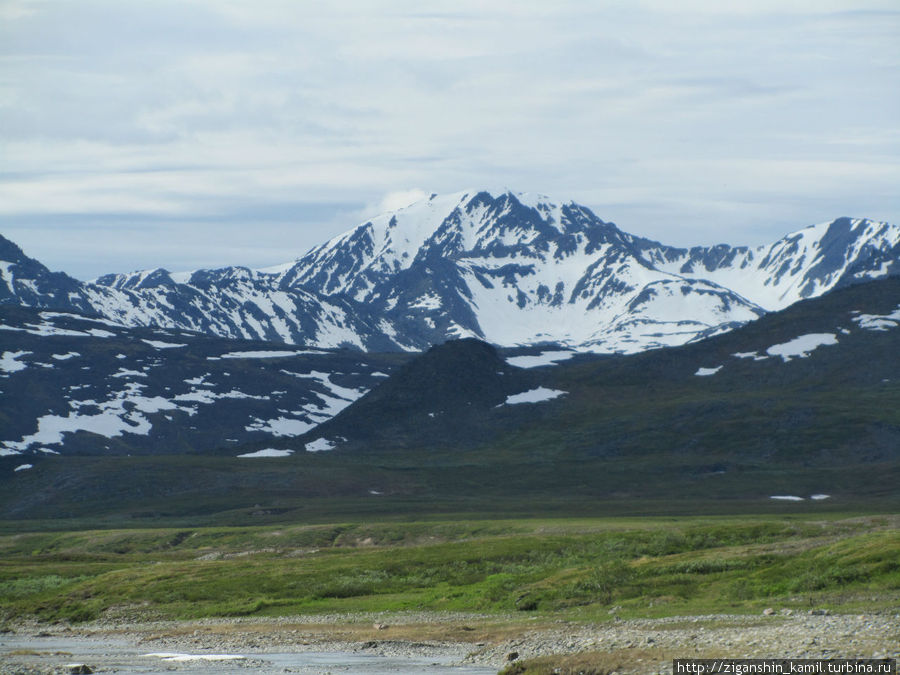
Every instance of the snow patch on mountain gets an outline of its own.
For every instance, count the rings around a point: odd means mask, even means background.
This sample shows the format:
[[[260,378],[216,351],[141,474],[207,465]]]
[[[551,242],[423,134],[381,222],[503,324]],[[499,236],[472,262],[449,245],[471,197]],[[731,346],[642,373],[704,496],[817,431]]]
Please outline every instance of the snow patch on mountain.
[[[324,438],[320,438],[305,444],[305,450],[308,452],[319,452],[332,450],[336,446],[335,442]]]
[[[8,373],[18,372],[27,368],[27,364],[18,360],[32,352],[22,351],[11,352],[7,351],[0,355],[0,371]]]
[[[271,458],[286,457],[292,455],[294,450],[286,449],[280,449],[268,448],[252,452],[237,455],[238,458]]]
[[[173,343],[162,341],[144,339],[141,341],[157,349],[181,348],[187,345],[184,343]]]
[[[204,404],[211,404],[218,400],[225,399],[270,400],[270,396],[260,396],[248,394],[234,390],[227,392],[216,392],[204,389],[202,390],[193,390],[189,392],[176,395],[171,400],[182,402],[192,402]]]
[[[15,295],[16,291],[14,281],[14,274],[12,269],[16,264],[8,261],[0,261],[0,279],[4,280],[10,293]]]
[[[3,441],[4,448],[16,454],[33,449],[35,445],[46,446],[63,444],[65,434],[85,431],[109,438],[120,436],[124,433],[146,435],[151,431],[152,424],[147,415],[170,410],[185,410],[174,402],[159,396],[147,397],[140,394],[145,385],[128,382],[123,390],[115,393],[105,401],[99,402],[92,400],[68,402],[73,411],[65,415],[53,414],[44,415],[37,419],[37,430],[18,441]]]
[[[321,385],[328,389],[331,395],[320,392],[315,393],[320,403],[306,406],[304,412],[315,417],[321,422],[334,416],[366,393],[368,389],[355,389],[341,386],[331,381],[332,374],[313,370],[308,373],[297,373],[284,370],[280,372],[300,378],[309,378],[317,380]]]
[[[834,345],[838,343],[836,334],[830,333],[814,333],[799,336],[785,343],[773,345],[766,350],[766,353],[772,356],[780,356],[785,363],[793,358],[807,358],[811,352],[821,346]]]
[[[427,294],[419,297],[413,303],[409,305],[410,308],[419,309],[432,309],[430,310],[440,309],[442,305],[440,298],[434,294]]]
[[[124,368],[120,368],[117,372],[110,376],[114,378],[139,377],[147,377],[148,375],[144,372],[132,370]]]
[[[529,369],[531,368],[554,365],[567,360],[575,356],[577,352],[572,351],[554,350],[539,352],[541,353],[534,355],[526,355],[507,357],[506,362],[510,365],[517,367]]]
[[[272,358],[284,358],[296,356],[314,354],[319,353],[312,351],[247,351],[231,352],[223,354],[219,357],[208,357],[208,360],[225,359],[249,359]]]
[[[803,502],[807,498],[795,495],[774,495],[769,497],[770,499],[774,500],[794,502]],[[814,494],[809,496],[809,499],[813,501],[822,501],[830,498],[830,495],[818,493],[820,494]]]
[[[246,431],[257,431],[280,437],[293,437],[302,435],[317,425],[303,420],[280,416],[274,419],[264,420],[257,418],[245,427]]]
[[[900,306],[893,313],[883,315],[859,314],[851,319],[858,324],[860,328],[868,330],[881,331],[891,330],[900,326]]]
[[[503,404],[508,405],[514,405],[528,403],[538,403],[552,400],[568,393],[564,391],[551,389],[542,386],[517,394],[508,396]]]

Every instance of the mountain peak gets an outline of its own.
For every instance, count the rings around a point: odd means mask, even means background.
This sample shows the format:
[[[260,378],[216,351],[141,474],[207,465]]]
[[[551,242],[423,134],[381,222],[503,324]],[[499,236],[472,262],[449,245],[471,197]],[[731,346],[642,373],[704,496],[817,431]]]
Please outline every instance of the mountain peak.
[[[94,280],[95,284],[121,290],[125,289],[134,290],[153,288],[162,286],[173,287],[175,283],[168,270],[160,267],[146,270],[142,270],[123,274],[110,274],[104,275]]]
[[[0,261],[15,264],[20,264],[30,260],[19,246],[10,240],[0,235]]]
[[[36,307],[59,309],[76,309],[91,313],[92,309],[81,293],[81,283],[62,272],[52,272],[40,262],[27,256],[19,246],[0,235],[0,304],[9,305],[26,305]]]
[[[859,281],[900,274],[900,227],[846,216],[790,233],[769,246],[750,247],[721,245],[676,248],[628,234],[575,201],[560,202],[540,193],[469,190],[445,195],[434,195],[372,218],[306,253],[294,262],[264,270],[235,267],[173,275],[162,269],[102,277],[91,285],[64,279],[31,284],[30,279],[54,279],[38,262],[9,264],[1,270],[6,288],[0,285],[0,302],[79,307],[131,325],[157,325],[208,331],[214,334],[334,347],[418,350],[455,338],[475,337],[497,345],[518,346],[552,342],[582,350],[628,353],[679,344],[754,320],[760,315]],[[13,244],[0,242],[17,260],[22,254]]]

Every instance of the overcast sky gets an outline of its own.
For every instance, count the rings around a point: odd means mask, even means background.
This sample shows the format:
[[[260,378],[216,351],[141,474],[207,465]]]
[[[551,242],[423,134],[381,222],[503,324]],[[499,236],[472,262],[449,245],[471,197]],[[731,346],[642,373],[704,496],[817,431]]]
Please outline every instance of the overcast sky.
[[[480,189],[540,192],[585,204],[626,231],[678,245],[769,242],[794,229],[845,215],[900,222],[900,6],[896,0],[525,1],[277,0],[0,0],[0,231],[48,266],[81,278],[160,265],[174,271],[230,264],[264,266],[287,261],[372,215],[424,193]]]

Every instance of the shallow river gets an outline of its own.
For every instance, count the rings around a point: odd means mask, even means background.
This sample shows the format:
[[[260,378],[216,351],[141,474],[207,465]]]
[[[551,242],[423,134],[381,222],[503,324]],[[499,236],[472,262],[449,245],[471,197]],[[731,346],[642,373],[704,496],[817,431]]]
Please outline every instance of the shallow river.
[[[408,657],[386,656],[353,652],[244,653],[213,654],[206,652],[152,652],[141,646],[122,640],[99,640],[56,636],[42,637],[15,635],[0,635],[0,673],[16,672],[10,668],[14,663],[46,669],[72,664],[85,664],[95,672],[140,673],[146,675],[171,675],[175,673],[212,675],[220,673],[259,673],[265,675],[278,673],[323,674],[383,675],[399,673],[413,675],[496,675],[497,669],[475,666],[451,666],[453,657]]]

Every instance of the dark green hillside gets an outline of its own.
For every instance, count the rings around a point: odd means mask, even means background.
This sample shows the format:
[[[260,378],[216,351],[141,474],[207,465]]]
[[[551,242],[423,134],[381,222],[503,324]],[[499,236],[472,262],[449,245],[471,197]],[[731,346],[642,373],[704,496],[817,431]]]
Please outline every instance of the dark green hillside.
[[[463,339],[436,346],[397,370],[392,376],[352,406],[353,410],[319,426],[304,438],[333,437],[348,438],[354,449],[376,452],[383,448],[417,450],[470,448],[506,429],[497,426],[491,411],[504,403],[509,394],[528,389],[535,379],[530,373],[508,365],[494,347],[475,339]]]
[[[511,436],[511,444],[533,444],[538,427],[565,444],[570,454],[612,458],[662,454],[674,466],[683,458],[685,466],[702,459],[693,473],[702,473],[704,463],[713,471],[779,465],[811,469],[900,461],[900,330],[863,330],[854,312],[885,315],[900,307],[900,279],[852,287],[763,318],[739,330],[682,348],[649,352],[626,358],[548,370],[548,385],[571,392],[552,423],[545,418]],[[838,344],[818,346],[805,358],[772,356],[758,361],[748,354],[766,355],[766,349],[811,334],[833,335]],[[700,368],[721,370],[712,375],[696,376]]]
[[[450,449],[445,460],[460,465],[551,462],[557,475],[567,463],[602,461],[605,474],[640,468],[634,479],[616,483],[616,491],[632,494],[653,470],[680,477],[750,472],[760,475],[782,469],[801,474],[900,461],[900,329],[873,330],[857,320],[859,313],[885,315],[900,307],[900,280],[892,279],[845,289],[765,317],[739,330],[684,347],[652,351],[625,357],[596,359],[524,371],[481,361],[482,353],[471,341],[432,350],[307,437],[332,434],[349,439],[338,451],[350,459],[356,452],[379,453],[387,461],[407,462],[406,448]],[[767,355],[767,349],[811,334],[829,336],[838,343],[817,346],[806,357]],[[564,396],[537,404],[499,405],[506,395],[539,386],[568,393]],[[480,400],[463,387],[439,385],[479,373]],[[450,433],[440,411],[452,410],[458,425]],[[492,439],[467,452],[473,438],[482,440],[488,429]],[[758,493],[748,485],[747,496]]]

